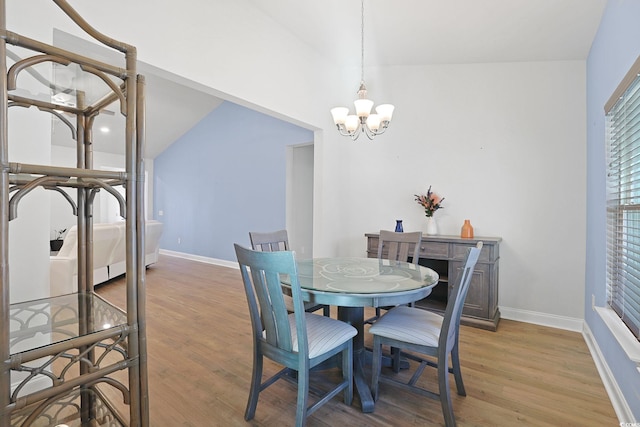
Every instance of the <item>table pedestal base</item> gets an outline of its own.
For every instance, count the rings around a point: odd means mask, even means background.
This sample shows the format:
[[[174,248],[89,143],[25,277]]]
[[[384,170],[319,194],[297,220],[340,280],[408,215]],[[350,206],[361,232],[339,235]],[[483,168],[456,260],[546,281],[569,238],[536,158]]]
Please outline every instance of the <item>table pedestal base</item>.
[[[357,329],[358,333],[353,339],[354,369],[353,373],[354,379],[355,390],[359,397],[361,402],[363,412],[368,413],[373,412],[375,405],[365,373],[364,367],[366,362],[366,350],[364,346],[364,307],[338,307],[338,319],[350,324]]]

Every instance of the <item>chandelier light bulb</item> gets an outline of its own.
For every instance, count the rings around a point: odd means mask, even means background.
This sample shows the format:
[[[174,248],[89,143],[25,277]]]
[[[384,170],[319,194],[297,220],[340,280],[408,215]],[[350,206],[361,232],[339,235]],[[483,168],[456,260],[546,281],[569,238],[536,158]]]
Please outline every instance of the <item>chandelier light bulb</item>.
[[[389,122],[391,121],[394,109],[394,106],[390,104],[382,104],[378,106],[377,105],[376,109],[376,113],[380,116],[380,120]]]
[[[360,124],[358,116],[354,115],[349,115],[346,117],[345,126],[346,129],[350,134],[358,130],[359,124]]]
[[[373,131],[378,131],[381,122],[380,117],[378,114],[370,114],[367,119],[366,121],[366,125]]]
[[[336,107],[331,110],[331,112],[335,125],[344,125],[345,123],[346,117],[348,116],[349,112],[348,108],[344,107]]]
[[[364,117],[364,118],[368,117],[370,113],[374,103],[372,100],[364,99],[359,99],[355,101],[354,102],[355,109],[356,111],[356,115],[359,117]]]

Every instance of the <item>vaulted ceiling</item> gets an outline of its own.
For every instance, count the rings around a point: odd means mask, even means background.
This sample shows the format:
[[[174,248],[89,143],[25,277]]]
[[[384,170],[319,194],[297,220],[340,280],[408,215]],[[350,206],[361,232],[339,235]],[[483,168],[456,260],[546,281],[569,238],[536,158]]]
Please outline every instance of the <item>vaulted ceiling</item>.
[[[586,60],[607,0],[365,0],[365,66],[537,61]],[[337,65],[360,66],[361,4],[359,0],[246,0],[294,36]],[[220,104],[220,99],[181,85],[179,79],[168,79],[156,74],[153,69],[143,71],[147,77],[147,157],[154,158]],[[104,134],[96,138],[95,151],[118,152],[122,144],[112,143]],[[116,120],[105,115],[104,121]]]
[[[586,59],[607,0],[364,0],[365,65],[405,65],[457,63],[574,60]],[[247,0],[310,46],[338,63],[360,63],[361,0]]]

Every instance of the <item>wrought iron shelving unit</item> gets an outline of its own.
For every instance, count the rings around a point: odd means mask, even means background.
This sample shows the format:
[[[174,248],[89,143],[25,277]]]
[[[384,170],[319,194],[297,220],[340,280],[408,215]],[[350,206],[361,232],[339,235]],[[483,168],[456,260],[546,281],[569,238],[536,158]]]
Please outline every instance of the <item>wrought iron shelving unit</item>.
[[[6,0],[0,0],[0,104],[0,287],[0,427],[19,426],[149,426],[145,326],[144,213],[144,77],[136,73],[136,48],[96,32],[65,0],[51,0],[82,30],[100,44],[119,54],[124,65],[116,66],[9,31],[6,20]],[[78,239],[78,292],[73,294],[53,296],[49,298],[10,304],[9,261],[9,222],[17,217],[20,200],[37,187],[60,192],[70,202],[77,217]],[[77,152],[75,168],[8,162],[8,108],[35,107],[60,119],[70,128]],[[126,219],[126,307],[121,310],[95,294],[93,284],[93,204],[96,193],[102,189],[118,199],[121,213]],[[125,120],[125,172],[115,172],[93,169],[92,128],[96,117],[114,103]],[[37,69],[43,67],[71,67],[79,78],[77,86],[65,87],[46,81],[48,96],[32,96],[20,87],[18,76],[26,73],[40,81],[43,76]],[[76,201],[61,191],[63,187],[77,190]],[[67,102],[59,103],[54,94],[66,94]],[[127,197],[121,197],[115,186],[124,186]],[[102,89],[95,91],[96,81]]]

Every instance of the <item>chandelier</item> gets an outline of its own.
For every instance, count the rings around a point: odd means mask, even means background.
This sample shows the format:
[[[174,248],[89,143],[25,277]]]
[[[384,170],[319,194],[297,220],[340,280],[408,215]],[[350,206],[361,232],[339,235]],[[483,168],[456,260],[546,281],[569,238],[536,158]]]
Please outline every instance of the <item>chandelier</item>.
[[[365,134],[371,141],[376,136],[385,132],[392,118],[394,106],[390,104],[384,104],[380,105],[375,108],[376,113],[370,113],[374,104],[372,100],[367,99],[367,91],[364,80],[364,0],[361,0],[361,80],[359,89],[357,93],[358,99],[354,101],[355,109],[355,115],[350,115],[348,107],[336,107],[330,110],[335,124],[340,134],[344,136],[349,136],[355,141],[361,134]]]

